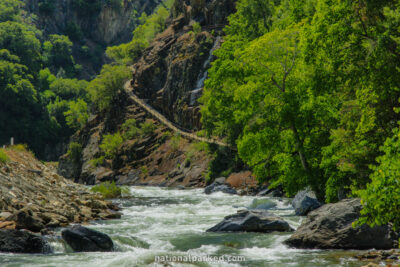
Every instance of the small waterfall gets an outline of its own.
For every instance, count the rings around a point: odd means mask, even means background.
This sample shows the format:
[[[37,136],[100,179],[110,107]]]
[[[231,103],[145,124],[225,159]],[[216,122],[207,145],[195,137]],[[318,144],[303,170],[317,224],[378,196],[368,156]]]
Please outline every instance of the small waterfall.
[[[196,83],[195,89],[189,92],[190,94],[190,104],[191,106],[195,105],[197,99],[201,96],[202,90],[204,86],[204,83],[208,76],[208,69],[213,58],[213,53],[217,48],[221,40],[221,36],[218,36],[215,41],[213,46],[209,53],[209,56],[203,65],[202,70],[205,70],[200,74],[198,79]]]

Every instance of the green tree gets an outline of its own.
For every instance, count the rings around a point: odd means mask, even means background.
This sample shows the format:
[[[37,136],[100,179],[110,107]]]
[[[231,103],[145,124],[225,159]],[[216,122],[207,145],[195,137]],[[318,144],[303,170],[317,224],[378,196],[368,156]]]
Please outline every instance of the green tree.
[[[72,56],[72,47],[73,43],[72,43],[67,36],[59,35],[50,35],[48,41],[44,42],[43,47],[44,52],[43,55],[46,65],[50,67],[54,71],[58,70],[61,68],[65,70],[68,77],[72,77],[75,76],[75,64],[74,60]]]
[[[66,120],[67,125],[76,131],[84,127],[88,119],[88,110],[87,105],[85,101],[81,99],[76,100],[78,101],[70,101],[68,105],[69,106],[69,110],[65,112],[64,113]]]
[[[100,146],[101,149],[104,153],[106,157],[106,158],[113,159],[116,155],[118,151],[118,149],[123,142],[123,139],[120,133],[118,133],[111,135],[111,134],[103,136],[103,140]]]
[[[88,82],[84,80],[70,79],[66,79],[58,78],[60,79],[56,79],[50,84],[49,89],[50,90],[56,95],[63,99],[68,100],[76,100],[79,98],[84,99],[82,100],[87,100],[87,88],[89,83]]]
[[[384,154],[377,159],[378,166],[372,167],[371,182],[365,190],[361,190],[358,192],[362,199],[363,209],[358,224],[368,223],[372,226],[377,225],[384,225],[390,223],[398,230],[400,226],[400,219],[398,215],[400,211],[400,132],[397,127],[393,132],[393,136],[387,139],[381,149]]]
[[[40,70],[41,62],[41,45],[39,40],[36,36],[36,30],[30,26],[16,22],[11,21],[8,21],[0,23],[0,49],[6,49],[12,54],[19,57],[20,63],[28,67],[29,72],[33,74],[38,72]]]
[[[13,21],[21,21],[20,10],[23,5],[23,2],[18,0],[2,0],[0,3],[0,22]]]
[[[172,0],[166,0],[160,5],[152,15],[148,16],[144,13],[142,15],[140,19],[141,24],[133,32],[133,37],[131,42],[117,46],[107,48],[106,53],[108,57],[120,63],[126,64],[130,64],[134,62],[141,54],[144,49],[148,46],[150,42],[158,33],[162,32],[165,28],[165,21],[169,15],[168,11],[171,6],[173,2]]]
[[[100,111],[106,110],[110,107],[113,100],[123,89],[124,84],[130,76],[130,72],[128,68],[124,66],[120,66],[104,65],[102,69],[100,74],[93,80],[89,83],[88,87],[88,91],[90,95],[92,101],[96,108]]]

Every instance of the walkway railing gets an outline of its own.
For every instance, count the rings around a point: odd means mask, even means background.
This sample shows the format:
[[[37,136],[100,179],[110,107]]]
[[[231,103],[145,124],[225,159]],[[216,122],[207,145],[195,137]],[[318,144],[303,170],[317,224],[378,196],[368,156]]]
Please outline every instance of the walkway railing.
[[[178,133],[182,136],[188,139],[197,141],[204,142],[211,144],[215,144],[220,146],[229,147],[229,145],[216,139],[200,137],[195,134],[183,129],[179,126],[175,125],[164,116],[133,93],[133,89],[131,85],[131,79],[125,83],[124,88],[128,94],[131,99],[138,105],[171,130],[176,133]]]

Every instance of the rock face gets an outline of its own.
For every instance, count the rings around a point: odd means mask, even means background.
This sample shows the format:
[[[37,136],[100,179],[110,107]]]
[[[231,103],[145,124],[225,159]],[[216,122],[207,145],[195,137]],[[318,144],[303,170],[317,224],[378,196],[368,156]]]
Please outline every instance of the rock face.
[[[46,242],[43,238],[30,233],[25,231],[17,230],[0,230],[0,252],[13,253],[43,253],[50,252],[50,248]]]
[[[262,232],[264,233],[277,231],[282,232],[294,231],[289,225],[289,224],[281,218],[274,215],[268,212],[264,211],[253,211],[243,210],[245,211],[240,211],[236,214],[225,217],[223,221],[211,228],[206,231],[209,232]]]
[[[172,8],[172,22],[169,28],[157,38],[153,42],[145,52],[142,57],[134,66],[132,86],[136,94],[141,98],[149,100],[149,104],[156,108],[172,121],[187,129],[200,129],[200,117],[197,99],[201,96],[208,69],[213,58],[212,52],[220,46],[221,38],[217,36],[227,22],[227,18],[234,10],[234,0],[220,0],[200,1],[176,0]],[[199,33],[191,33],[191,25],[196,22],[203,26],[203,31]],[[212,30],[217,34],[211,34]]]
[[[226,184],[222,184],[215,182],[205,188],[204,190],[205,194],[210,194],[218,192],[222,192],[228,194],[237,194],[236,190],[231,187],[230,186]]]
[[[257,194],[257,196],[262,196],[279,197],[283,197],[285,195],[283,191],[283,189],[281,185],[277,186],[279,187],[273,188],[265,188],[260,190]]]
[[[58,175],[49,167],[40,162],[29,152],[7,149],[5,150],[10,160],[6,163],[0,163],[0,229],[26,229],[35,232],[39,232],[45,228],[66,226],[70,223],[76,223],[88,221],[101,218],[105,219],[116,215],[113,209],[119,209],[115,205],[110,202],[106,201],[99,195],[89,192],[86,187],[74,183]]]
[[[207,170],[210,159],[202,151],[195,151],[194,158],[188,159],[187,155],[192,148],[190,142],[176,136],[155,120],[126,95],[123,91],[113,102],[109,112],[92,116],[85,127],[74,135],[71,140],[82,145],[82,156],[79,162],[74,161],[66,155],[61,157],[58,172],[68,178],[73,179],[77,182],[90,185],[99,183],[105,180],[114,180],[118,183],[130,185],[140,184],[174,186],[181,184],[187,187],[205,185],[203,173]],[[168,118],[172,122],[189,131],[200,129],[200,121],[199,106],[197,100],[202,93],[203,83],[207,76],[207,71],[213,59],[212,51],[217,48],[221,41],[222,29],[227,20],[227,16],[234,11],[234,0],[217,0],[197,1],[175,0],[164,33],[159,34],[143,52],[141,57],[132,68],[132,87],[135,94]],[[128,119],[135,119],[138,126],[147,120],[156,126],[155,131],[125,142],[120,146],[117,156],[113,160],[109,160],[100,166],[94,167],[90,161],[102,155],[99,146],[105,134],[112,134],[121,130],[121,125]],[[196,22],[200,23],[203,31],[194,33],[191,26]]]
[[[310,212],[318,208],[322,205],[317,199],[314,192],[311,191],[307,189],[305,190],[299,191],[294,198],[292,202],[292,205],[295,210],[296,215],[300,216],[304,216],[308,214]]]
[[[81,226],[73,226],[73,227],[66,229],[62,231],[62,237],[68,245],[70,245],[72,249],[76,252],[83,252],[106,251],[113,251],[114,245],[110,237],[103,233]]]
[[[76,44],[74,47],[74,53],[75,57],[83,67],[83,77],[87,78],[91,78],[106,59],[101,52],[97,54],[96,60],[90,59],[92,52],[85,56],[82,56],[81,47],[84,45],[89,47],[90,51],[95,51],[107,46],[114,45],[129,41],[132,37],[132,32],[137,24],[138,20],[142,13],[151,14],[162,0],[148,0],[120,1],[121,5],[106,4],[106,1],[98,1],[98,5],[93,4],[97,1],[76,1],[72,0],[54,1],[46,1],[51,3],[46,6],[41,0],[26,0],[26,8],[29,13],[33,13],[38,17],[35,21],[39,28],[44,30],[44,34],[54,34],[67,35],[71,33],[76,32],[78,40],[73,40]],[[89,3],[90,7],[85,7],[85,3]],[[78,3],[82,3],[84,6],[80,7]]]
[[[307,218],[291,237],[285,243],[292,247],[301,248],[339,249],[388,249],[398,247],[398,241],[399,237],[398,233],[393,232],[389,226],[376,226],[372,228],[366,225],[359,227],[353,228],[352,223],[359,218],[362,207],[359,199],[347,199],[334,204],[327,204],[308,214]]]

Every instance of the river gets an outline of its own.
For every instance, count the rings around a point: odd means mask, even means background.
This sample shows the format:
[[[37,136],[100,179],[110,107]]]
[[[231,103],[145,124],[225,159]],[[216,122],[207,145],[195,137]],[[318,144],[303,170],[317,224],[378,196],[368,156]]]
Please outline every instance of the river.
[[[251,206],[255,199],[276,204],[270,211],[283,217],[293,228],[297,228],[301,222],[301,218],[294,215],[289,199],[230,195],[219,193],[204,195],[202,189],[193,189],[183,190],[153,187],[130,187],[132,197],[116,200],[123,208],[123,215],[121,219],[115,220],[93,222],[89,227],[110,235],[116,246],[116,252],[88,253],[73,253],[58,240],[50,241],[55,253],[43,255],[0,254],[0,267],[36,266],[47,267],[54,266],[83,267],[124,266],[128,267],[135,266],[296,266],[302,267],[337,266],[357,267],[364,265],[352,257],[358,252],[354,251],[299,250],[286,247],[282,242],[289,237],[290,233],[208,233],[204,231],[222,220],[224,216],[235,213],[240,209]],[[156,259],[163,260],[162,256],[181,256],[181,260],[190,256],[192,260],[207,256],[218,256],[218,260],[227,259],[233,256],[238,260],[245,260],[238,262],[215,261],[210,263],[203,262],[183,263],[176,262],[169,265],[157,262]]]

